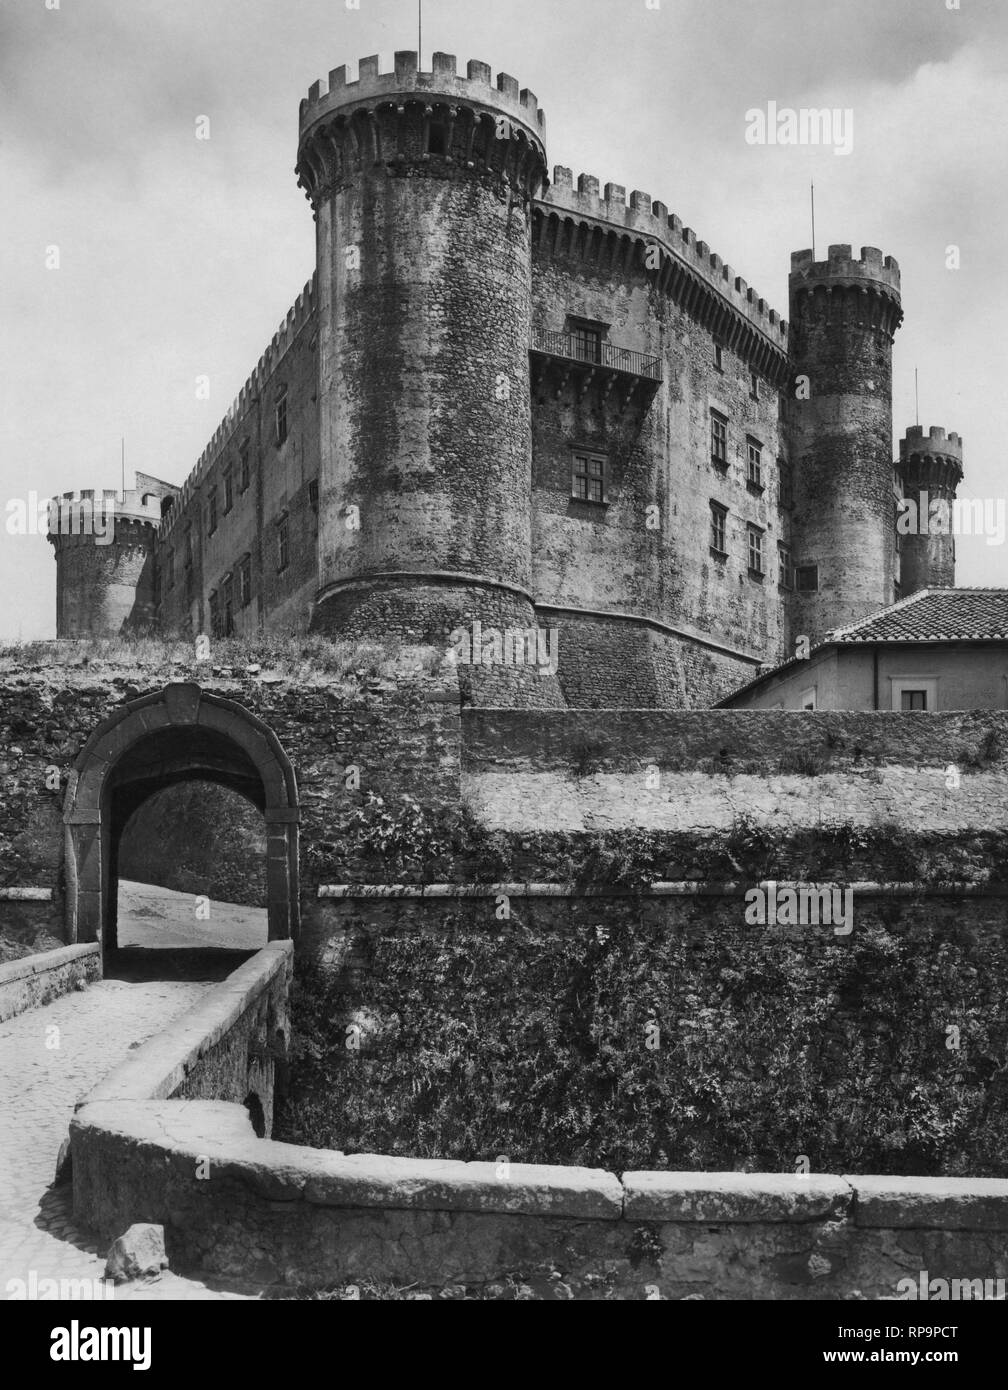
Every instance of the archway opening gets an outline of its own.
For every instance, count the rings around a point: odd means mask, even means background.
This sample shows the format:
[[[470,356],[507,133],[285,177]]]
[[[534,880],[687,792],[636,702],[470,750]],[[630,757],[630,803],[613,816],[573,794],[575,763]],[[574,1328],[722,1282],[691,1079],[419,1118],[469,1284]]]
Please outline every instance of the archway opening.
[[[156,790],[127,816],[114,854],[117,946],[110,974],[197,973],[202,977],[231,969],[268,941],[266,824],[261,810],[241,793],[217,782],[194,776]]]
[[[293,768],[273,730],[238,703],[205,693],[195,683],[180,683],[126,705],[97,728],[77,760],[64,814],[67,838],[67,941],[101,941],[106,969],[124,955],[119,942],[119,887],[124,839],[128,865],[152,860],[159,818],[169,813],[169,839],[203,834],[211,838],[237,830],[238,860],[265,836],[265,906],[268,940],[296,936],[299,922],[298,855],[298,796]],[[211,891],[191,895],[209,898],[212,924],[214,884],[224,881],[214,866],[211,846],[210,862],[195,849],[186,853],[194,890],[203,874]],[[209,814],[189,815],[193,796],[219,800]],[[152,870],[144,869],[144,880],[152,882]],[[243,875],[240,863],[227,872]],[[230,812],[222,809],[229,793]]]

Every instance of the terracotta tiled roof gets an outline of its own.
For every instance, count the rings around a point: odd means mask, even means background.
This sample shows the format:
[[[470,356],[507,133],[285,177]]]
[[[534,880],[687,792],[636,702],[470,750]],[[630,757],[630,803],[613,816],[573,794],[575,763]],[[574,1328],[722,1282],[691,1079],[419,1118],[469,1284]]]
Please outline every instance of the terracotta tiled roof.
[[[923,590],[858,622],[835,630],[826,638],[838,643],[916,641],[1008,640],[1008,589],[950,588]]]
[[[1008,640],[1008,588],[952,588],[920,591],[856,623],[834,630],[812,648],[811,656],[829,647],[878,642],[917,642],[985,640]],[[774,676],[806,662],[791,658],[774,667],[769,668],[719,701],[714,708],[728,706],[735,698],[756,688]]]

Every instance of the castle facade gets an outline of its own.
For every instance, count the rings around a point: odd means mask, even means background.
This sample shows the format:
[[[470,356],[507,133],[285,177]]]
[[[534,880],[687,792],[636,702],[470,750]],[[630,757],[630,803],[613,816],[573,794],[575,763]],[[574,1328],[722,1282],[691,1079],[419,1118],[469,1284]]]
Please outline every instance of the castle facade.
[[[897,535],[896,502],[904,493],[952,500],[963,469],[959,436],[911,428],[893,461],[892,347],[902,316],[898,263],[872,247],[792,254],[787,323],[718,254],[651,195],[547,165],[544,115],[534,94],[478,61],[459,76],[454,56],[434,53],[431,73],[403,51],[388,74],[366,57],[354,82],[338,67],[301,102],[296,172],[316,221],[316,270],[182,487],[138,474],[136,491],[117,502],[115,542],[97,548],[75,524],[97,500],[87,492],[57,498],[50,527],[58,568],[58,636],[77,637],[153,623],[168,633],[248,633],[273,628],[446,644],[461,629],[556,631],[556,674],[522,676],[520,702],[588,706],[707,706],[791,655],[800,635],[814,641],[921,588],[954,584],[954,541],[946,535]]]

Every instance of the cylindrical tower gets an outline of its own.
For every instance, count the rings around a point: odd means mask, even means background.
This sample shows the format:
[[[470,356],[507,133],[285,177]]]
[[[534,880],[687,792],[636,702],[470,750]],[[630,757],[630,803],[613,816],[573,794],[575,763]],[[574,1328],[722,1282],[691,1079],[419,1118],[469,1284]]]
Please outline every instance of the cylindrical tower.
[[[787,415],[794,475],[793,558],[795,562],[794,631],[820,640],[827,631],[857,620],[895,601],[895,528],[892,450],[892,342],[902,318],[899,264],[874,247],[863,247],[860,260],[853,259],[850,245],[832,245],[825,262],[816,262],[810,249],[793,254],[789,282],[791,354],[798,379]]]
[[[900,545],[900,591],[904,597],[924,588],[948,588],[955,586],[955,544],[952,525],[957,488],[963,477],[963,445],[961,437],[954,432],[947,434],[942,427],[931,427],[926,436],[921,425],[908,428],[900,444],[898,469],[905,505],[906,522],[897,521]]]
[[[531,595],[531,437],[529,363],[531,311],[530,201],[546,183],[543,119],[535,96],[504,73],[491,86],[491,69],[470,61],[466,78],[457,77],[455,56],[435,53],[432,73],[419,72],[416,53],[399,52],[393,73],[380,74],[378,57],[361,59],[358,82],[347,82],[343,66],[330,73],[327,93],[316,83],[301,106],[297,173],[314,210],[317,225],[320,463],[319,508],[319,587],[313,623],[315,630],[437,641],[476,618],[496,626],[535,626]]]
[[[57,638],[75,638],[117,635],[126,628],[139,628],[154,623],[156,615],[153,585],[153,558],[156,533],[161,514],[159,498],[130,491],[121,499],[113,489],[96,498],[93,489],[79,492],[68,492],[50,501],[48,538],[54,549],[57,568]]]

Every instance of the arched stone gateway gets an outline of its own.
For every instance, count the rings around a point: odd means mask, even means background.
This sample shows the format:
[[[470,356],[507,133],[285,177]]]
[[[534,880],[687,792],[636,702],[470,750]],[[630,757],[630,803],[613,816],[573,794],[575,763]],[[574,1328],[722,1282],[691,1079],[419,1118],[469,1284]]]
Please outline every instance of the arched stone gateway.
[[[298,847],[298,795],[293,767],[273,730],[238,703],[205,692],[196,683],[174,683],[159,693],[130,701],[96,728],[80,753],[70,777],[64,808],[66,880],[67,942],[101,941],[105,949],[115,948],[119,838],[132,812],[157,790],[196,779],[220,783],[243,794],[263,812],[267,833],[268,938],[296,937],[299,926]]]

